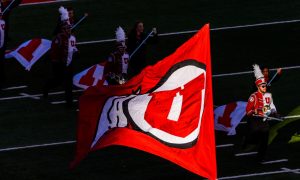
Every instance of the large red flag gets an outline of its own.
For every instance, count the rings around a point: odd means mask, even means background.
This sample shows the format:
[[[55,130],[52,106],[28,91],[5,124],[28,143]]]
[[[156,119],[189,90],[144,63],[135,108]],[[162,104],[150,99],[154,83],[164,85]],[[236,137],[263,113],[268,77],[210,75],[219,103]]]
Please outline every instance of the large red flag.
[[[91,151],[106,147],[112,145],[121,145],[139,149],[159,156],[177,164],[201,176],[211,179],[217,178],[214,129],[212,82],[210,55],[210,48],[209,25],[205,25],[198,33],[176,50],[176,52],[160,61],[156,65],[147,67],[138,75],[123,85],[119,86],[90,87],[80,99],[79,121],[77,135],[77,146],[76,157],[72,164],[74,166]]]

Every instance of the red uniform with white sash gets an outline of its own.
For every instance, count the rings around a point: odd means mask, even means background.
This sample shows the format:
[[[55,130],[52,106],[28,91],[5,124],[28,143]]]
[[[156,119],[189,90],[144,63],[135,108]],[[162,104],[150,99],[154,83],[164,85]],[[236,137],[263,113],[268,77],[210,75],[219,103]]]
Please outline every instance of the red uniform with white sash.
[[[255,114],[255,109],[257,114],[258,115],[263,116],[267,115],[267,116],[271,114],[269,113],[274,113],[276,112],[276,108],[273,102],[272,94],[270,93],[263,93],[256,91],[258,92],[255,92],[249,97],[248,102],[246,109],[246,114],[249,116],[253,114]]]

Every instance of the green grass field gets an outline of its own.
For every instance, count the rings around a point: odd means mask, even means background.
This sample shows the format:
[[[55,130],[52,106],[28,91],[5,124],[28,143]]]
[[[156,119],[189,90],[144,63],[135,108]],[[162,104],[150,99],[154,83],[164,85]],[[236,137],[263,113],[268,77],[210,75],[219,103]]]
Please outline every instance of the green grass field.
[[[54,105],[50,102],[64,100],[64,94],[52,95],[47,102],[41,99],[23,98],[6,100],[2,98],[20,96],[20,92],[32,95],[40,94],[44,81],[51,73],[51,65],[46,56],[36,63],[28,73],[14,58],[5,61],[5,73],[9,77],[6,87],[25,85],[29,87],[23,89],[0,91],[0,173],[0,179],[123,179],[201,179],[201,178],[163,159],[137,150],[124,147],[111,147],[92,153],[73,172],[67,168],[74,156],[75,148],[74,143],[36,148],[6,151],[1,150],[7,148],[70,141],[75,140],[76,133],[77,113],[76,108],[68,109],[62,104]],[[31,38],[40,37],[51,39],[51,34],[55,26],[58,14],[57,10],[60,5],[72,5],[78,18],[85,12],[89,13],[88,19],[76,30],[77,40],[81,42],[114,38],[115,28],[120,25],[128,32],[136,20],[143,20],[148,31],[155,26],[160,33],[174,32],[199,29],[207,22],[211,23],[211,28],[300,19],[300,2],[295,0],[268,0],[262,1],[212,0],[171,1],[161,0],[129,1],[79,0],[69,2],[45,5],[23,6],[14,10],[11,17],[11,27],[9,47],[13,49],[17,45]],[[265,64],[271,68],[299,66],[300,48],[300,22],[292,23],[225,30],[211,30],[211,42],[213,74],[220,74],[247,71],[252,71],[252,63]],[[275,160],[288,158],[287,162],[263,165],[255,163],[253,156],[235,157],[234,154],[238,152],[246,126],[242,124],[237,128],[238,135],[231,137],[222,132],[216,132],[216,145],[235,144],[231,147],[217,148],[218,177],[222,177],[267,172],[279,171],[283,168],[300,169],[300,143],[288,144],[289,139],[295,132],[300,130],[300,123],[295,121],[278,131],[278,135],[269,147],[268,158]],[[283,75],[279,82],[272,86],[274,101],[278,110],[283,116],[292,115],[300,115],[300,89],[299,82],[300,76],[299,69],[283,70]],[[243,74],[245,75],[218,77],[213,78],[214,100],[214,105],[220,105],[239,100],[247,101],[254,78],[253,74]],[[103,60],[113,48],[114,42],[107,42],[84,45],[78,45],[80,52],[80,57],[74,61],[75,72],[79,72],[84,69]],[[154,63],[171,53],[193,34],[180,34],[160,37],[158,44],[149,47],[148,59]],[[249,177],[242,179],[299,179],[300,175],[295,173],[283,173],[279,174]],[[82,92],[75,92],[76,100]],[[62,91],[61,87],[52,92]]]

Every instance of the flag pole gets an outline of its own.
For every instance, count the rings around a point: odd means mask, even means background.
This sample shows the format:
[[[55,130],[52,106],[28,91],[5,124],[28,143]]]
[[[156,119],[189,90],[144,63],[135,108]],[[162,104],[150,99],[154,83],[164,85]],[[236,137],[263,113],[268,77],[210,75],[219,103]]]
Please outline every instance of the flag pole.
[[[72,30],[82,22],[88,15],[87,13],[85,14],[84,15],[77,23],[72,26],[71,30]]]
[[[272,78],[268,83],[267,86],[270,86],[271,82],[274,80],[278,73],[278,71],[277,71]]]
[[[4,10],[2,13],[3,16],[4,14],[10,7],[15,1],[16,0],[13,0]]]
[[[131,54],[129,58],[130,60],[132,57],[139,49],[146,41],[153,33],[153,29],[148,35],[140,44]]]
[[[279,121],[283,121],[283,119],[272,117],[267,116],[253,115],[255,117],[259,117],[268,119],[273,120]]]

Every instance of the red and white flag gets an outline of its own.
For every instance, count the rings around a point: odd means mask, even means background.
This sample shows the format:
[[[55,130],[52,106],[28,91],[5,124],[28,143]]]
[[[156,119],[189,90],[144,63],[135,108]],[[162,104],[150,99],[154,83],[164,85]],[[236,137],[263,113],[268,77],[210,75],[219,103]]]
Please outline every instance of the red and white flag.
[[[95,65],[94,65],[77,74],[73,77],[73,84],[78,87],[85,89],[92,86],[98,86],[98,87],[109,84],[106,82],[105,77],[105,67],[106,63],[100,63]]]
[[[246,110],[247,102],[239,101],[235,102],[220,106],[214,110],[215,129],[217,130],[224,131],[228,132],[228,135],[235,135],[236,133],[236,128],[242,119],[245,115],[246,114]]]
[[[51,45],[51,41],[45,39],[41,39],[37,38],[28,41],[22,44],[17,48],[14,50],[10,52],[5,55],[6,58],[10,58],[14,57],[21,65],[25,67],[25,69],[29,71],[34,64],[50,49]]]
[[[209,179],[217,179],[213,110],[212,81],[211,69],[209,25],[205,25],[198,33],[176,50],[176,52],[160,61],[156,65],[147,67],[138,75],[133,78],[123,85],[95,87],[88,88],[80,99],[80,106],[77,136],[77,147],[75,159],[71,165],[73,167],[81,161],[89,152],[112,145],[120,145],[134,148],[148,152],[166,159],[192,172]]]

